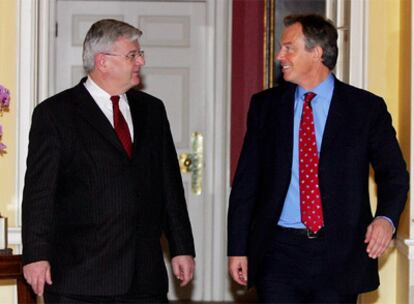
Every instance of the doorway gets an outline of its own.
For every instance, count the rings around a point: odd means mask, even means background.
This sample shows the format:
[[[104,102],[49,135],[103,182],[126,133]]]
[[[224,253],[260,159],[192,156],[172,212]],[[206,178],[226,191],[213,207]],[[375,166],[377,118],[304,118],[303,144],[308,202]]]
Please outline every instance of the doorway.
[[[227,200],[229,185],[228,171],[229,153],[229,128],[228,124],[229,110],[229,89],[228,50],[230,41],[231,9],[231,1],[211,0],[173,1],[91,1],[40,0],[31,4],[30,10],[21,9],[23,14],[30,14],[30,20],[26,20],[31,33],[36,33],[35,51],[27,50],[31,54],[27,58],[33,61],[33,72],[26,77],[32,86],[29,111],[33,108],[33,100],[40,101],[64,88],[71,87],[73,79],[79,78],[81,71],[71,59],[63,59],[57,44],[62,33],[61,20],[64,16],[59,16],[59,5],[81,3],[83,16],[74,19],[74,10],[70,19],[79,27],[70,27],[70,56],[81,58],[76,48],[77,40],[88,27],[87,23],[91,16],[100,15],[99,10],[115,4],[111,10],[111,16],[121,14],[124,6],[137,5],[144,18],[124,20],[141,28],[144,32],[142,43],[146,52],[147,68],[143,70],[145,85],[144,89],[164,100],[173,130],[178,153],[187,152],[191,145],[191,134],[196,131],[203,135],[203,178],[201,194],[194,193],[191,184],[191,176],[187,173],[183,174],[183,181],[186,188],[187,202],[196,241],[197,259],[197,267],[195,281],[189,289],[176,289],[174,283],[170,285],[170,299],[190,299],[194,301],[222,301],[228,298],[225,241]],[[61,78],[57,70],[61,61],[67,61],[72,64]],[[174,33],[174,39],[168,47],[162,44],[167,37],[163,28]],[[27,132],[31,120],[26,117],[20,123]],[[23,184],[24,166],[22,166],[19,181],[19,187]],[[166,90],[159,92],[158,83],[164,83]],[[199,45],[198,50],[191,49],[195,43]],[[19,158],[19,162],[24,163],[25,155]],[[67,83],[59,84],[66,77]],[[23,49],[20,57],[26,57]],[[21,138],[27,138],[27,134],[23,134]],[[71,10],[77,5],[70,5]],[[190,44],[190,51],[185,50]]]

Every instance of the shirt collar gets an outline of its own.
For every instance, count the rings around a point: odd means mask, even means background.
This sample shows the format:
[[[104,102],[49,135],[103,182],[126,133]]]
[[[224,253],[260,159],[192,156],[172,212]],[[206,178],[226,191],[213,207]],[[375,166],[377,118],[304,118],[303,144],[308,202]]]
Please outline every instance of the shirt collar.
[[[99,97],[103,99],[109,99],[111,96],[104,90],[100,87],[89,77],[87,77],[87,79],[85,83],[85,87],[95,96]]]
[[[93,81],[91,77],[87,77],[87,78],[84,84],[87,89],[95,96],[104,100],[110,100],[111,95],[109,94]],[[125,94],[121,94],[120,97],[120,101],[126,100],[126,98]]]
[[[331,98],[334,87],[334,83],[335,81],[334,77],[332,73],[330,73],[327,78],[311,90],[307,90],[300,86],[297,86],[297,96],[303,99],[304,98],[304,94],[308,92],[312,92],[316,94],[319,97],[325,99],[329,99]]]

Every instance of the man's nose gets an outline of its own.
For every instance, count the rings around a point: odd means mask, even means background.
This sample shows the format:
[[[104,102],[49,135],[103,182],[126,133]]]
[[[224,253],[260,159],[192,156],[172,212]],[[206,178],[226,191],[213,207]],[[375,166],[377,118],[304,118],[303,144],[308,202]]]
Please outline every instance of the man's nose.
[[[138,56],[136,59],[136,64],[141,65],[139,66],[144,65],[145,65],[145,60],[144,56]]]
[[[276,60],[280,61],[283,60],[284,56],[284,52],[282,50],[278,50],[280,51],[276,54]]]

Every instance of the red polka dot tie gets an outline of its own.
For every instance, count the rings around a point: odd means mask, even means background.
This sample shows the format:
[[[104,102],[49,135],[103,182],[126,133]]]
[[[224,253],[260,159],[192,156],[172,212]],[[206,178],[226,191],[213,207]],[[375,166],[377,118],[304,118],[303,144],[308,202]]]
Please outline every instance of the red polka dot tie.
[[[113,110],[114,128],[116,132],[118,137],[122,144],[129,157],[130,158],[131,158],[133,149],[131,137],[127,123],[119,108],[119,101],[120,97],[118,96],[111,96],[111,100],[113,105]]]
[[[311,104],[310,106],[311,101],[317,94],[308,91],[305,96],[299,131],[299,178],[301,221],[308,229],[315,233],[321,229],[324,225],[321,198],[319,186],[318,169],[319,160],[315,132],[314,122]]]

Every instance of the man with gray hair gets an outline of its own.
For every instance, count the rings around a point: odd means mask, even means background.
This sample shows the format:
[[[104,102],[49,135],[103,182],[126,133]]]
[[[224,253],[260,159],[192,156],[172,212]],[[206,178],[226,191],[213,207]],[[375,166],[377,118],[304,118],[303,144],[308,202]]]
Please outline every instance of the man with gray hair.
[[[167,301],[168,280],[160,244],[161,233],[165,233],[169,243],[173,272],[184,287],[193,277],[195,254],[192,235],[176,153],[164,105],[160,100],[133,88],[140,83],[140,69],[144,64],[144,54],[139,45],[140,30],[124,22],[108,19],[96,22],[88,31],[83,46],[83,63],[87,76],[76,86],[51,97],[37,106],[33,113],[23,199],[22,224],[24,276],[37,295],[44,295],[45,303],[138,303]]]

